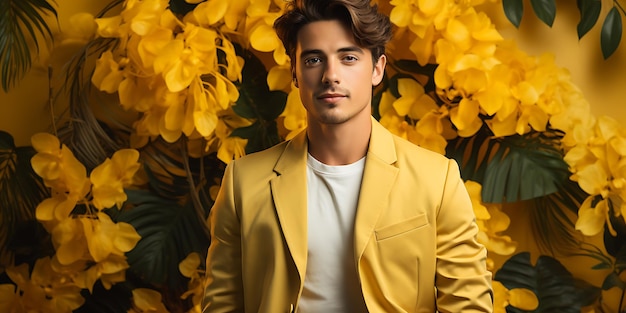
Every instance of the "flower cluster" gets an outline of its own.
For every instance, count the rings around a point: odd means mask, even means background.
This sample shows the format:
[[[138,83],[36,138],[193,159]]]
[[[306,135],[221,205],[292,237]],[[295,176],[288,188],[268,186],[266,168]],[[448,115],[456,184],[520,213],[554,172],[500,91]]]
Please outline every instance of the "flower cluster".
[[[512,42],[504,40],[486,14],[478,11],[473,7],[485,1],[454,1],[450,0],[426,1],[392,0],[391,20],[399,29],[394,42],[408,38],[412,43],[408,48],[420,65],[437,64],[433,77],[436,88],[435,94],[427,94],[417,86],[424,83],[419,77],[398,79],[398,99],[389,92],[384,93],[380,105],[381,121],[392,130],[415,143],[441,153],[445,152],[447,141],[456,136],[471,137],[486,123],[494,135],[499,137],[527,133],[532,130],[545,131],[552,117],[563,113],[567,107],[577,105],[568,102],[584,101],[583,97],[575,97],[568,95],[572,91],[569,73],[555,65],[552,55],[546,54],[539,57],[531,57],[519,50]],[[401,55],[403,46],[397,46],[392,42],[390,50]]]
[[[585,130],[581,129],[576,134],[579,140],[576,145],[569,150],[564,159],[569,164],[573,174],[571,179],[578,182],[581,188],[589,195],[579,209],[576,228],[588,236],[596,235],[602,231],[606,223],[611,234],[617,235],[610,220],[611,214],[622,219],[626,217],[626,160],[626,129],[615,120],[609,117],[602,117],[590,122],[594,125]]]
[[[54,136],[46,133],[40,133],[32,136],[32,144],[37,153],[31,160],[32,167],[50,189],[52,196],[40,203],[36,209],[36,217],[51,234],[55,255],[37,260],[30,276],[27,263],[7,269],[7,274],[16,285],[2,285],[0,289],[0,303],[17,308],[23,308],[25,312],[70,312],[81,306],[84,300],[80,294],[81,289],[86,289],[91,292],[96,281],[100,280],[104,287],[108,289],[114,284],[125,280],[125,270],[129,267],[124,254],[134,248],[140,237],[131,225],[123,222],[116,223],[102,210],[116,206],[120,207],[126,200],[125,188],[131,185],[135,173],[139,168],[139,154],[136,150],[128,149],[119,150],[110,158],[94,169],[88,177],[84,166],[74,157],[73,153]]]
[[[221,112],[228,110],[239,97],[239,93],[233,82],[240,81],[243,59],[236,54],[234,45],[224,33],[237,28],[243,2],[206,1],[198,5],[180,20],[169,8],[167,0],[139,0],[125,2],[123,11],[117,16],[96,19],[98,37],[119,39],[115,49],[105,51],[98,60],[91,80],[99,89],[110,93],[117,92],[123,109],[139,111],[142,117],[135,123],[136,134],[142,138],[160,136],[169,142],[174,142],[184,135],[192,139],[202,138],[215,138]],[[218,149],[228,136],[221,136]]]
[[[465,186],[470,196],[477,223],[479,229],[479,233],[477,237],[478,241],[486,247],[489,252],[493,252],[500,255],[511,255],[517,250],[517,243],[508,236],[499,234],[509,229],[510,219],[502,210],[500,204],[486,204],[482,202],[481,197],[482,186],[478,183],[473,181],[466,181]]]
[[[187,256],[184,260],[179,263],[179,270],[182,275],[190,279],[188,283],[188,291],[183,294],[181,298],[186,299],[191,296],[192,300],[193,306],[189,313],[201,313],[201,303],[204,293],[204,271],[198,269],[202,263],[201,256],[197,253],[193,252]]]

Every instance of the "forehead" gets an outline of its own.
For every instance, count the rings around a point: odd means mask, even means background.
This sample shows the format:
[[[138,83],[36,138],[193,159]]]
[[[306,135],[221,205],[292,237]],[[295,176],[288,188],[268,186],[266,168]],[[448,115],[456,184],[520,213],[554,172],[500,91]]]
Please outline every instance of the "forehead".
[[[348,46],[359,46],[356,42],[352,33],[349,28],[337,20],[330,20],[326,21],[318,21],[312,22],[302,27],[298,33],[297,40],[296,53],[298,54],[305,50],[337,51]]]

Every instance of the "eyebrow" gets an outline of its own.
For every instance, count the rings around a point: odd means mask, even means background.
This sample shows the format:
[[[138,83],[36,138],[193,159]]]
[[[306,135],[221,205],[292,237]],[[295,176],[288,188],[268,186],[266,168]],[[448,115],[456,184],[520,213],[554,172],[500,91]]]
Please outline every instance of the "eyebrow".
[[[357,52],[362,54],[364,53],[363,49],[357,46],[349,46],[347,47],[341,48],[336,51],[339,52]],[[302,57],[310,55],[323,54],[324,54],[322,50],[318,49],[309,49],[307,50],[303,50],[300,55]]]

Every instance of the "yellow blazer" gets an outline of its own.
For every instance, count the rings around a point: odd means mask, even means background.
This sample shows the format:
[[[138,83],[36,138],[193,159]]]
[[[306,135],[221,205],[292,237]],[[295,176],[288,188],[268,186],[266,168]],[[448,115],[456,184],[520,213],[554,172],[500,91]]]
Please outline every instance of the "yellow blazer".
[[[416,146],[390,133],[372,118],[372,129],[356,216],[354,238],[355,260],[368,312],[492,312],[491,274],[485,269],[486,249],[476,241],[477,229],[470,200],[459,174],[458,164],[440,155]],[[306,133],[302,132],[292,140],[232,162],[227,166],[219,194],[210,215],[211,242],[207,259],[207,277],[203,302],[203,313],[228,312],[251,312],[278,313],[295,311],[303,286],[307,263],[307,193],[306,176],[307,144]]]

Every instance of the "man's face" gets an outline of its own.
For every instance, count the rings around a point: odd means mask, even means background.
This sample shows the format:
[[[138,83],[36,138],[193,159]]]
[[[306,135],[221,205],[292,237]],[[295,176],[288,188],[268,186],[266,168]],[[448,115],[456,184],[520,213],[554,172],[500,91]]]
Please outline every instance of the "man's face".
[[[358,46],[354,40],[352,33],[337,20],[312,22],[306,25],[299,31],[295,57],[295,74],[301,98],[307,113],[309,123],[330,124],[339,124],[349,121],[354,118],[368,118],[371,114],[371,104],[372,86],[377,85],[382,80],[386,59],[383,55],[374,67],[370,50]]]

